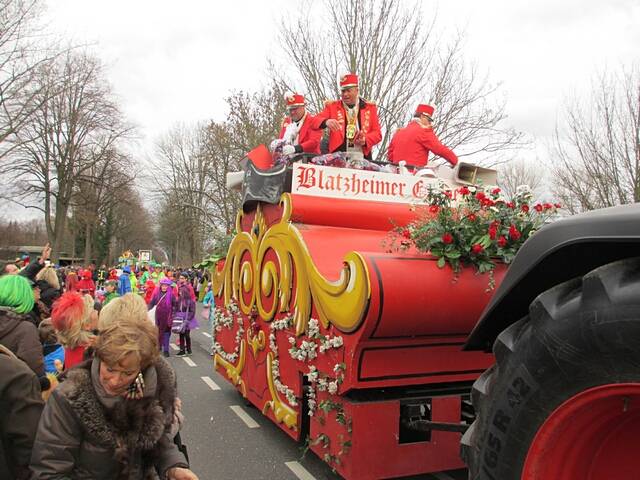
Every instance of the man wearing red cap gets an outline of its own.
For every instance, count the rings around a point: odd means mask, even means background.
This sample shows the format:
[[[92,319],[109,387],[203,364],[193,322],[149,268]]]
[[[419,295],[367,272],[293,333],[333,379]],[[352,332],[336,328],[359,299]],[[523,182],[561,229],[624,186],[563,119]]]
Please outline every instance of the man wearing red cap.
[[[432,116],[434,112],[434,107],[424,104],[419,104],[415,112],[413,120],[407,126],[396,131],[390,143],[387,155],[390,162],[397,164],[401,161],[405,161],[408,168],[422,167],[427,165],[429,152],[444,158],[454,166],[458,163],[458,158],[452,151],[441,143],[433,131],[432,126]]]
[[[311,124],[312,128],[319,129],[329,128],[329,152],[344,151],[361,151],[366,159],[371,159],[371,148],[382,140],[381,129],[379,123],[376,105],[359,97],[358,78],[356,74],[347,74],[340,79],[341,99],[327,102],[323,111],[314,117]]]
[[[284,96],[289,114],[284,121],[279,135],[279,139],[284,139],[287,144],[283,147],[282,154],[287,155],[298,153],[320,153],[319,147],[322,131],[311,129],[311,116],[307,114],[305,107],[305,100],[303,95],[290,93]]]

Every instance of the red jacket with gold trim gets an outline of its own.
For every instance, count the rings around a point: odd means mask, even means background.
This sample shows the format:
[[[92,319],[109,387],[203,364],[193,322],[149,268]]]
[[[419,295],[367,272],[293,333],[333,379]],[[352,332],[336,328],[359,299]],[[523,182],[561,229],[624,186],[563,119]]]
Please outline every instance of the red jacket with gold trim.
[[[322,135],[322,131],[311,129],[312,117],[308,112],[298,134],[298,144],[294,145],[296,148],[296,153],[302,153],[302,152],[320,154],[320,140]],[[286,117],[283,122],[278,139],[283,139],[287,127],[291,122],[291,117]]]
[[[454,166],[458,163],[458,159],[454,152],[441,143],[431,128],[423,128],[416,121],[411,121],[407,126],[396,131],[389,145],[387,155],[389,161],[397,165],[401,160],[405,160],[409,166],[420,167],[427,165],[429,152],[444,158]]]
[[[321,129],[325,127],[325,122],[329,119],[334,119],[338,121],[342,128],[337,131],[329,130],[329,152],[334,152],[340,148],[345,142],[346,120],[346,114],[342,100],[337,100],[326,103],[324,110],[315,116],[312,120],[311,126],[315,129]],[[378,119],[377,108],[375,104],[359,98],[359,119],[358,130],[365,133],[365,144],[363,147],[363,153],[367,158],[371,153],[372,147],[381,141],[382,137],[380,124]]]

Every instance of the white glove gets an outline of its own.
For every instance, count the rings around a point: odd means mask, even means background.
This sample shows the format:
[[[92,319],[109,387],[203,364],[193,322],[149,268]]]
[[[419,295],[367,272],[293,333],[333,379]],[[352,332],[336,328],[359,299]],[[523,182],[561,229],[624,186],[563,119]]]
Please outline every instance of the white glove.
[[[285,145],[282,149],[282,154],[285,155],[290,155],[295,153],[295,147],[291,145]]]

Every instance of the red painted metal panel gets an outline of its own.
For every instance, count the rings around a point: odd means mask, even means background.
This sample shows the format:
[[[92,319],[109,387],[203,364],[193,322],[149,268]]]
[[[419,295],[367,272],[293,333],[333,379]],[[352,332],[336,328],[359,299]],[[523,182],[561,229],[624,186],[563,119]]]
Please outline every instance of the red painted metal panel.
[[[367,348],[362,351],[359,363],[358,376],[360,381],[389,380],[416,377],[433,377],[423,381],[431,383],[451,381],[461,375],[471,373],[479,373],[492,364],[492,356],[481,352],[465,352],[461,350],[463,343],[436,343],[438,344],[427,345]]]
[[[292,221],[309,225],[313,224],[349,228],[353,228],[388,231],[397,226],[403,226],[416,218],[416,214],[410,205],[384,202],[357,201],[345,199],[333,199],[301,195],[292,195],[294,206]]]

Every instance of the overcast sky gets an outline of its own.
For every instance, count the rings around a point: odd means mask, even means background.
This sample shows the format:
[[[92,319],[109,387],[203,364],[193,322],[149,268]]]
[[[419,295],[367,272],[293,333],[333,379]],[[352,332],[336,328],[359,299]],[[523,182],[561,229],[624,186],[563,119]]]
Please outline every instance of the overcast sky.
[[[265,59],[277,49],[275,22],[282,14],[295,12],[303,3],[294,0],[244,1],[146,1],[48,0],[47,18],[52,28],[77,42],[95,43],[95,51],[106,63],[108,76],[129,118],[140,126],[143,134],[152,137],[166,130],[175,122],[224,118],[225,112],[224,97],[233,89],[259,89],[264,78]],[[426,22],[437,11],[439,28],[445,34],[462,29],[467,33],[466,56],[488,72],[492,81],[502,82],[502,90],[507,97],[510,120],[519,129],[536,136],[544,136],[550,132],[563,97],[576,90],[587,89],[590,78],[600,69],[640,59],[640,0],[521,0],[449,1],[425,0],[421,3]]]
[[[180,2],[161,0],[46,0],[45,20],[51,29],[74,43],[88,43],[105,64],[107,76],[120,100],[127,118],[138,126],[143,140],[137,151],[149,151],[154,139],[177,122],[193,122],[210,119],[222,120],[226,114],[224,99],[232,89],[256,90],[264,83],[267,57],[277,55],[276,23],[283,13],[291,15],[301,8],[302,2],[295,0],[242,1],[184,0]],[[640,60],[640,0],[483,0],[423,0],[421,4],[426,24],[437,11],[439,30],[445,35],[458,31],[466,31],[465,56],[487,72],[492,82],[502,82],[502,91],[507,99],[508,123],[535,138],[539,151],[553,128],[564,97],[575,92],[585,94],[594,75],[604,68],[614,69]]]

